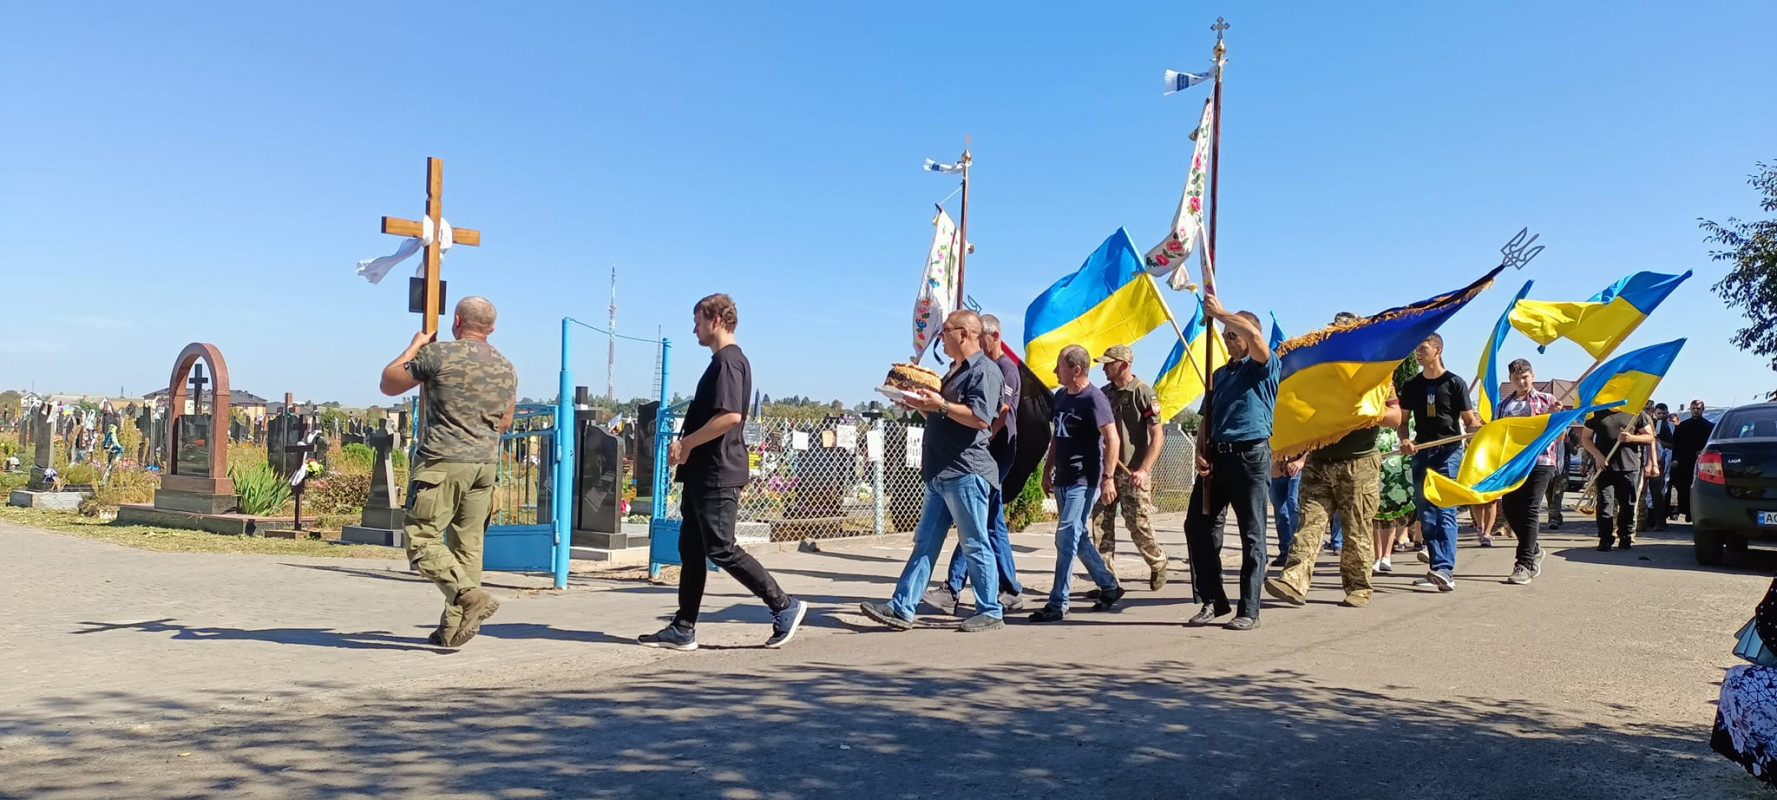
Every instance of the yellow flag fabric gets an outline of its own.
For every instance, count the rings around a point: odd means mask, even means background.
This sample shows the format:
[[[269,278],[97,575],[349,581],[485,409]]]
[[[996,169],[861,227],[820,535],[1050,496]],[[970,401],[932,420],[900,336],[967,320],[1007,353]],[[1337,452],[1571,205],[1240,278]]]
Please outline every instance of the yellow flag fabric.
[[[1191,297],[1194,307],[1190,318],[1180,326],[1189,345],[1188,354],[1184,343],[1175,343],[1153,384],[1162,406],[1162,419],[1169,420],[1202,395],[1205,390],[1203,379],[1205,338],[1208,329],[1200,300],[1194,293]],[[1229,362],[1226,346],[1219,336],[1212,339],[1209,371]]]
[[[1667,296],[1692,274],[1688,271],[1680,276],[1643,272],[1625,277],[1586,301],[1566,302],[1520,300],[1515,303],[1510,315],[1511,324],[1544,348],[1557,339],[1566,338],[1578,344],[1596,359],[1602,360],[1615,350]]]
[[[1470,440],[1454,481],[1433,470],[1427,470],[1424,486],[1425,497],[1435,505],[1447,508],[1490,503],[1518,488],[1536,465],[1537,457],[1576,422],[1605,406],[1587,406],[1546,415],[1498,418],[1484,425]]]
[[[1026,362],[1032,372],[1051,388],[1058,386],[1055,365],[1060,351],[1069,345],[1080,345],[1095,355],[1112,345],[1130,345],[1167,321],[1166,307],[1152,280],[1145,274],[1141,255],[1124,229],[1120,228],[1086,259],[1078,271],[1055,283],[1028,307],[1025,320]]]

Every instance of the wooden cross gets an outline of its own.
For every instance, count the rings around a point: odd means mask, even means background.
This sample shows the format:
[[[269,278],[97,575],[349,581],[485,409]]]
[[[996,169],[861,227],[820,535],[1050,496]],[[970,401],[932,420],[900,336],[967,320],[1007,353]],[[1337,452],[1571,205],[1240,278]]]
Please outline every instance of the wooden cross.
[[[434,241],[424,247],[423,257],[424,303],[422,312],[422,331],[432,333],[437,331],[440,312],[441,283],[440,268],[442,251],[439,233],[442,229],[442,159],[429,157],[427,161],[427,197],[425,214],[434,232]],[[382,233],[417,238],[423,238],[424,227],[422,222],[384,216],[382,220]],[[473,229],[452,227],[453,244],[475,246],[480,245],[480,232]]]
[[[304,423],[299,426],[299,436],[297,444],[288,444],[284,447],[285,453],[297,453],[297,469],[307,471],[307,455],[315,449],[314,445],[307,440],[308,425]],[[303,475],[301,480],[291,487],[295,502],[293,530],[302,531],[302,498],[307,482],[307,476]]]

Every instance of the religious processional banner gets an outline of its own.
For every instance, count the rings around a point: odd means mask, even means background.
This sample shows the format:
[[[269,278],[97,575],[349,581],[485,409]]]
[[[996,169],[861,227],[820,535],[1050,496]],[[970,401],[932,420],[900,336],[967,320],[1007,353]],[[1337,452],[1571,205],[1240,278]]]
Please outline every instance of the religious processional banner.
[[[943,322],[955,309],[956,284],[958,268],[958,228],[941,206],[933,221],[935,231],[918,294],[913,316],[913,350],[912,363],[917,364],[936,338],[931,335],[942,327]]]
[[[1213,128],[1213,106],[1207,99],[1199,126],[1192,136],[1195,141],[1192,160],[1186,183],[1168,237],[1144,255],[1144,265],[1148,272],[1158,278],[1164,277],[1174,290],[1188,290],[1196,288],[1190,279],[1186,263],[1193,250],[1199,247],[1203,225],[1203,206],[1208,177],[1209,145]]]
[[[1143,273],[1142,259],[1125,229],[1120,228],[1085,260],[1077,272],[1060,280],[1033,301],[1026,311],[1025,326],[1027,365],[1050,389],[1059,385],[1054,366],[1060,351],[1068,345],[1080,345],[1096,356],[1112,345],[1131,345],[1167,321],[1167,310],[1154,282]]]
[[[1512,325],[1539,344],[1539,352],[1544,352],[1547,345],[1559,338],[1566,338],[1578,344],[1596,359],[1601,360],[1609,356],[1670,293],[1693,274],[1687,271],[1681,275],[1640,272],[1621,279],[1584,302],[1517,301],[1510,316]]]
[[[1386,400],[1393,394],[1393,371],[1424,339],[1487,287],[1504,266],[1499,266],[1466,288],[1352,322],[1321,329],[1287,340],[1275,350],[1282,369],[1270,448],[1279,455],[1295,455],[1336,441],[1352,431],[1377,425],[1386,411]]]

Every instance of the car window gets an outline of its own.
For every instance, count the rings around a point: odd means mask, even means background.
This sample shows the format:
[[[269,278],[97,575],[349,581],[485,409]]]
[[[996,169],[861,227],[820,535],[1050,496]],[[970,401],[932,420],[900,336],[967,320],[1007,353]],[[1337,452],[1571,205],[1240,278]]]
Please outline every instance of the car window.
[[[1745,409],[1737,409],[1725,415],[1715,429],[1713,438],[1718,440],[1744,438],[1777,438],[1777,406]]]

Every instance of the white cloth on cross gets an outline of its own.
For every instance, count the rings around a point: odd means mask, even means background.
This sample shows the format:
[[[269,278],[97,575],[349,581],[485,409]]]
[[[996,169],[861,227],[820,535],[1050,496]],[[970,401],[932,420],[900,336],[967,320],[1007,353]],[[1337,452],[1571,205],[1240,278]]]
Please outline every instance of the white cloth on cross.
[[[301,440],[301,444],[311,448],[303,451],[301,461],[291,475],[288,483],[293,489],[305,483],[308,473],[307,465],[308,459],[308,454],[312,452],[312,448],[320,432],[319,430],[311,431]]]
[[[410,237],[404,240],[393,254],[383,257],[358,261],[356,272],[373,284],[377,284],[395,267],[434,241],[434,229],[430,217],[422,217],[422,237]],[[440,246],[440,256],[444,255],[453,245],[453,231],[447,220],[441,218],[437,240]],[[424,269],[423,262],[415,276],[420,276]]]

